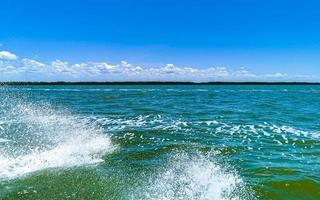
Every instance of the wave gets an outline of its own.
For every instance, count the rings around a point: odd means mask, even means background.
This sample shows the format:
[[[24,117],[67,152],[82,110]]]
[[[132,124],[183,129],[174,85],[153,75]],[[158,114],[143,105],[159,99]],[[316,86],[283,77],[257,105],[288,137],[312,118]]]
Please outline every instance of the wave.
[[[0,119],[1,123],[0,136],[0,179],[9,179],[18,177],[36,171],[51,168],[70,167],[97,163],[103,161],[102,156],[114,149],[110,137],[105,134],[102,128],[88,120],[64,111],[58,111],[51,108],[47,105],[35,105],[23,103],[5,101],[1,103]]]
[[[320,132],[307,130],[303,130],[298,128],[286,125],[278,125],[271,123],[263,122],[248,124],[239,123],[213,119],[211,120],[204,120],[200,121],[181,118],[173,119],[164,115],[156,114],[157,115],[150,114],[148,115],[142,115],[130,117],[99,117],[91,116],[91,119],[100,124],[110,131],[121,130],[138,127],[139,128],[151,129],[172,130],[175,132],[180,130],[184,131],[190,129],[201,129],[208,128],[204,131],[207,131],[213,134],[220,134],[222,133],[230,135],[252,136],[255,137],[257,136],[270,137],[272,138],[279,135],[284,137],[289,136],[293,137],[294,136],[308,138],[320,138]]]

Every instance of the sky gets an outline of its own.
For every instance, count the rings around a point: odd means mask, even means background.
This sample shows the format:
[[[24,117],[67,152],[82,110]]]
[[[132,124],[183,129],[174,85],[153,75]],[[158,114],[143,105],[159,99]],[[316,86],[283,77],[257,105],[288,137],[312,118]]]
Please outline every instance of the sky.
[[[0,0],[0,81],[193,81],[197,82],[216,81],[301,81],[320,82],[320,2],[315,0],[271,0],[265,1],[251,0],[82,0]]]

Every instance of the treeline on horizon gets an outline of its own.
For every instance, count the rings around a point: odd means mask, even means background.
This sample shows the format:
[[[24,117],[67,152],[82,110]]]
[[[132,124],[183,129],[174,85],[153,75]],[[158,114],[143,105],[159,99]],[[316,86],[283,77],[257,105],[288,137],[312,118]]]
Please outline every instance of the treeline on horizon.
[[[0,82],[0,85],[320,85],[320,82],[171,82],[151,81],[145,81],[139,82],[141,81],[115,82],[69,82],[60,81],[56,82]]]

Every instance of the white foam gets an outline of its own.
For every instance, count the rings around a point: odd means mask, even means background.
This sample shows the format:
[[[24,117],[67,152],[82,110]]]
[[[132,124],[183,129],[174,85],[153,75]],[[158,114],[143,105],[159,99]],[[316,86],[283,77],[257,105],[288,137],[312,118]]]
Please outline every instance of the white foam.
[[[91,164],[103,161],[102,156],[114,149],[110,139],[103,131],[103,130],[85,119],[82,119],[69,113],[56,111],[46,106],[40,106],[36,107],[31,105],[20,104],[6,111],[7,119],[14,120],[14,124],[7,123],[7,132],[1,133],[13,137],[12,141],[7,140],[2,142],[9,142],[13,145],[4,145],[0,150],[0,179],[8,179],[13,178],[33,172],[49,168],[60,168]],[[16,147],[13,143],[17,143]]]
[[[10,141],[10,140],[2,138],[0,138],[0,145],[2,143],[6,143]]]
[[[78,165],[92,164],[104,161],[99,157],[106,152],[110,150],[110,141],[106,138],[100,137],[102,138],[95,138],[85,141],[79,141],[83,143],[70,143],[62,144],[50,150],[45,151],[41,152],[35,152],[30,154],[19,156],[14,158],[6,157],[0,157],[1,162],[0,169],[0,178],[4,179],[8,178],[12,178],[32,172],[49,168],[65,167],[80,166]]]
[[[189,156],[185,154],[176,154],[165,168],[164,170],[154,177],[152,177],[148,183],[149,185],[144,188],[142,194],[139,198],[148,199],[166,200],[181,199],[191,200],[195,199],[202,200],[215,200],[238,199],[242,199],[238,194],[245,192],[244,184],[240,177],[234,173],[228,172],[218,164],[210,160],[204,156]],[[135,195],[132,199],[138,199]]]

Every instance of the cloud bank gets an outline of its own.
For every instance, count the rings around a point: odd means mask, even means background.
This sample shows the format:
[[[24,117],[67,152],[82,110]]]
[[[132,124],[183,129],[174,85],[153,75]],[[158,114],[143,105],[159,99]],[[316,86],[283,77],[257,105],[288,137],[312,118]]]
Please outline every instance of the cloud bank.
[[[188,81],[197,82],[220,81],[314,81],[318,78],[315,76],[289,75],[285,73],[277,72],[269,74],[254,74],[244,68],[240,68],[236,70],[232,70],[225,67],[212,67],[206,68],[184,67],[179,67],[172,64],[167,64],[161,67],[143,67],[131,64],[125,61],[116,64],[112,64],[105,62],[92,62],[74,63],[72,64],[65,61],[57,60],[47,63],[32,59],[26,58],[21,59],[13,53],[6,51],[0,51],[0,81]]]

